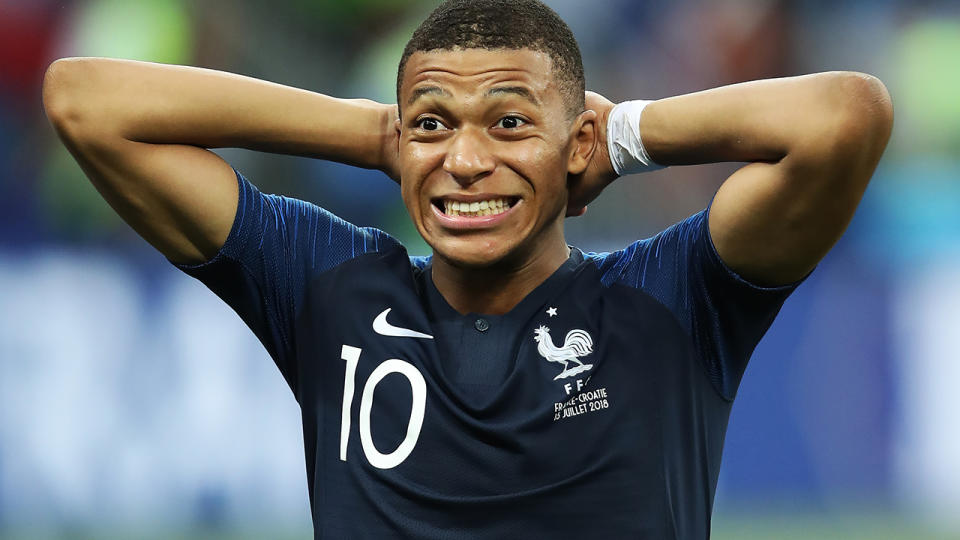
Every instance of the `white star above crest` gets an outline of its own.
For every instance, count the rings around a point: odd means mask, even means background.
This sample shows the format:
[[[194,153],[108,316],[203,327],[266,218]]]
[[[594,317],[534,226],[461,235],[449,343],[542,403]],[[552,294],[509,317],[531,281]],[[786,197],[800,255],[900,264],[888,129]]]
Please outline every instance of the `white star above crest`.
[[[547,315],[552,318],[553,317],[557,315],[557,308],[555,307],[551,307],[546,310]]]

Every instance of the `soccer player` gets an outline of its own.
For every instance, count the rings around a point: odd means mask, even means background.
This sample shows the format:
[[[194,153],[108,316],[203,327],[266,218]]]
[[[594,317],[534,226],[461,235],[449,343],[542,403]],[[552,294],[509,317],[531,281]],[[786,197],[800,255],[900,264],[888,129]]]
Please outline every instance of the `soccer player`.
[[[730,407],[750,354],[787,297],[843,233],[884,149],[893,122],[889,96],[879,80],[859,73],[839,72],[751,82],[656,101],[615,104],[586,91],[578,45],[559,16],[535,0],[454,0],[443,3],[416,29],[399,62],[396,106],[331,97],[227,73],[195,68],[96,58],[63,59],[51,64],[44,81],[44,105],[57,132],[101,194],[132,227],[179,268],[200,280],[234,308],[266,346],[301,406],[312,517],[317,538],[706,538]],[[385,232],[355,226],[307,202],[263,193],[208,148],[233,147],[315,157],[379,169],[400,182],[403,202],[433,256],[413,257]],[[724,161],[749,162],[725,180],[708,209],[613,253],[585,252],[564,242],[564,217],[577,215],[619,175],[665,166]]]

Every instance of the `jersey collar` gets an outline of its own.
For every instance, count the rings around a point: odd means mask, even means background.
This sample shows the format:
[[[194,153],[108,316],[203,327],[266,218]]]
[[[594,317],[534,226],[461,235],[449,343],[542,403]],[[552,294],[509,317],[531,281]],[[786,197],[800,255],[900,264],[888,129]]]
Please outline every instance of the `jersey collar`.
[[[480,316],[491,321],[500,320],[527,320],[533,313],[541,308],[545,302],[566,285],[573,274],[584,263],[584,256],[581,250],[570,245],[570,254],[565,262],[538,286],[524,297],[519,303],[506,313],[501,315],[492,315],[477,313],[468,313],[462,315],[451,306],[437,289],[432,279],[432,258],[424,269],[422,276],[426,304],[433,318],[440,320],[456,320],[475,319]]]

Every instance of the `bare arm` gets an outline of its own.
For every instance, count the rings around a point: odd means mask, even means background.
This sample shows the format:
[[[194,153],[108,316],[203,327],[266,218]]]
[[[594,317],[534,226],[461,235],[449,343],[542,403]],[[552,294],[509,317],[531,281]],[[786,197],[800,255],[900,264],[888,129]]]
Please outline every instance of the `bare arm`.
[[[750,162],[725,180],[712,203],[709,225],[711,236],[723,261],[741,275],[760,284],[773,285],[789,283],[805,276],[837,241],[849,223],[890,137],[893,113],[890,98],[883,84],[872,76],[849,72],[833,72],[795,77],[748,82],[655,101],[644,109],[640,124],[641,139],[654,162],[664,165],[686,165],[728,161]],[[608,159],[605,137],[601,141],[584,183],[587,187],[571,193],[581,207],[615,177]],[[588,106],[598,111],[602,127],[613,104],[595,94],[588,94]]]
[[[368,168],[379,168],[394,177],[392,156],[395,152],[394,107],[363,100],[342,100],[299,89],[224,72],[198,68],[103,58],[73,58],[57,60],[48,68],[42,89],[46,114],[63,141],[97,189],[125,221],[166,256],[177,262],[200,262],[211,258],[227,238],[237,208],[237,184],[231,167],[207,148],[231,147],[328,159]]]

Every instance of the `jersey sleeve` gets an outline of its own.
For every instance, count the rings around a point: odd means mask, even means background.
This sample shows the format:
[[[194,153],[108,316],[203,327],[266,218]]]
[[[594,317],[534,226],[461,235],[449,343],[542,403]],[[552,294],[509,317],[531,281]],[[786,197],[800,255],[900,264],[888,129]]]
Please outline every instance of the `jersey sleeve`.
[[[225,242],[216,255],[206,262],[194,265],[172,263],[179,269],[202,282],[233,309],[257,336],[276,363],[291,388],[296,394],[295,319],[304,299],[308,281],[317,275],[363,253],[379,250],[391,238],[379,230],[357,227],[310,203],[297,199],[262,193],[234,168],[239,187],[238,207],[232,228]]]
[[[636,242],[624,249],[601,257],[604,285],[618,283],[643,290],[668,308],[688,333],[713,385],[725,399],[733,399],[752,352],[773,321],[785,300],[803,280],[788,285],[773,287],[760,286],[738,275],[723,262],[715,248],[708,227],[709,207],[674,225],[652,238]]]

